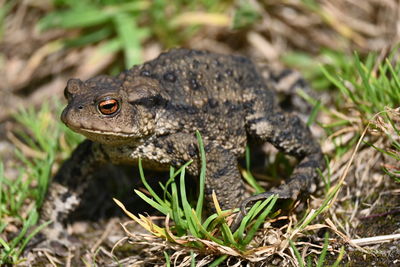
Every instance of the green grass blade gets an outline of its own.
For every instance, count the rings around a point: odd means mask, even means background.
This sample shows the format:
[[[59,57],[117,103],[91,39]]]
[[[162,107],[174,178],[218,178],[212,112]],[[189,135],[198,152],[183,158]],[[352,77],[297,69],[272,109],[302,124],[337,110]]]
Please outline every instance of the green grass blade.
[[[134,192],[141,198],[150,205],[165,215],[168,215],[166,214],[170,213],[170,209],[165,207],[165,205],[162,205],[160,204],[148,197],[144,194],[138,190],[135,189]]]
[[[158,183],[160,187],[163,191],[163,198],[166,203],[168,203],[168,200],[166,199],[172,199],[172,196],[170,192],[168,192],[168,186],[170,185],[165,184],[167,185],[161,184],[163,183],[159,181],[159,183]]]
[[[196,266],[195,257],[193,250],[190,251],[191,261],[191,265],[189,266],[194,267]]]
[[[338,256],[334,263],[331,267],[335,267],[339,266],[339,265],[341,262],[344,256],[346,251],[344,246],[343,245],[340,249],[340,251]]]
[[[271,211],[275,204],[278,198],[278,196],[272,196],[267,199],[263,201],[263,202],[260,206],[261,208],[264,203],[268,203],[268,205],[266,209],[262,212],[260,216],[257,217],[256,221],[249,231],[248,234],[244,240],[243,243],[245,245],[249,244],[253,238],[260,226],[265,220],[265,219]]]
[[[304,267],[304,263],[299,251],[298,250],[295,245],[293,241],[291,240],[289,240],[290,247],[292,248],[296,258],[300,267]]]
[[[9,252],[11,249],[11,247],[6,243],[8,242],[4,241],[0,236],[0,245],[3,246],[5,252]]]
[[[251,166],[251,154],[249,145],[246,145],[245,155],[246,169],[250,174]]]
[[[188,166],[194,161],[192,160],[189,161],[183,165],[173,174],[172,178],[169,179],[175,179],[180,173],[181,175],[182,170],[187,168],[187,166]]]
[[[77,28],[90,27],[106,23],[112,18],[112,13],[108,12],[104,12],[103,10],[99,9],[93,5],[88,5],[82,8],[78,8],[70,9],[66,11],[53,12],[49,14],[40,20],[38,24],[40,30],[45,30],[56,27],[61,28],[69,29],[73,28]]]
[[[316,105],[314,106],[308,119],[306,124],[309,126],[310,126],[314,123],[316,119],[322,104],[321,105],[321,101],[317,101]]]
[[[165,201],[162,200],[155,192],[147,182],[146,177],[145,179],[143,168],[142,166],[142,162],[141,158],[139,158],[138,163],[139,172],[141,180],[146,189],[148,190],[150,194],[159,204],[164,206],[166,205]]]
[[[322,67],[321,69],[326,78],[332,82],[342,93],[345,96],[347,96],[351,98],[351,99],[354,103],[358,103],[353,93],[345,87],[343,83],[337,78],[333,77],[325,67]]]
[[[398,100],[396,101],[400,101],[400,80],[398,76],[399,75],[394,69],[389,59],[386,59],[386,64],[390,70],[391,76],[393,79],[395,84],[395,88],[393,90],[394,93],[396,93],[396,97],[394,97]]]
[[[6,193],[2,191],[5,190],[3,187],[4,182],[6,178],[5,179],[4,172],[4,166],[2,160],[0,163],[0,219],[3,218],[3,194]]]
[[[200,234],[201,233],[206,237],[211,240],[221,245],[224,245],[224,242],[221,240],[211,235],[201,223],[199,219],[196,215],[194,211],[192,209],[193,217],[194,221],[199,229]],[[203,238],[202,236],[201,238]]]
[[[175,222],[176,226],[183,229],[187,228],[187,223],[183,220],[182,219],[183,211],[181,211],[179,201],[178,192],[177,187],[175,182],[174,181],[171,185],[172,195],[172,218]],[[182,230],[177,233],[179,234],[183,234]]]
[[[228,242],[231,246],[238,247],[238,245],[235,239],[231,230],[227,224],[225,218],[222,213],[220,213],[221,211],[217,209],[217,213],[221,219],[221,228],[222,226],[221,232],[226,242]]]
[[[196,207],[196,211],[197,217],[201,219],[202,218],[202,214],[204,197],[204,191],[206,175],[206,158],[205,153],[204,146],[201,135],[199,131],[196,131],[196,135],[198,142],[199,149],[201,161],[201,166],[199,179],[199,194]]]
[[[29,212],[29,216],[28,219],[23,222],[23,225],[21,230],[18,234],[10,243],[12,249],[16,248],[17,246],[25,236],[30,227],[36,224],[39,216],[37,211],[35,210],[37,209],[33,209]]]
[[[202,223],[203,228],[207,229],[208,227],[218,216],[217,214],[213,214],[209,216],[203,223],[203,225]]]
[[[321,267],[325,266],[324,264],[328,248],[329,242],[329,234],[330,233],[326,232],[324,238],[324,244],[320,255],[319,256],[317,264],[317,267]]]
[[[228,255],[223,255],[219,257],[211,263],[210,262],[209,267],[216,267],[223,263],[228,257]]]
[[[162,252],[164,253],[164,255],[166,262],[166,267],[170,267],[171,266],[171,262],[170,257],[166,251]]]
[[[249,171],[245,170],[243,172],[242,170],[242,175],[245,181],[251,186],[255,189],[255,193],[258,193],[265,192],[265,189],[259,185],[255,178],[254,177]]]
[[[37,234],[43,229],[48,226],[51,222],[52,221],[48,221],[35,228],[24,240],[21,245],[16,256],[19,257],[19,255],[21,255],[29,241]],[[37,217],[36,220],[37,222]]]
[[[371,82],[370,81],[371,70],[368,70],[365,65],[362,64],[360,59],[357,53],[355,53],[354,62],[359,75],[361,78],[362,84],[364,88],[362,96],[363,97],[365,101],[362,102],[367,103],[369,103],[373,105],[379,103],[379,101],[376,97],[376,94]],[[359,106],[360,108],[364,108],[364,110],[368,113],[372,113],[371,106],[367,106],[364,104]],[[354,102],[355,105],[359,102]]]
[[[104,40],[108,39],[112,34],[112,28],[110,27],[102,27],[102,28],[98,30],[78,37],[74,39],[68,40],[65,41],[65,46],[68,47],[73,47],[84,46]]]
[[[185,184],[185,169],[182,169],[180,176],[180,184],[181,202],[183,207],[183,211],[188,224],[188,227],[190,232],[193,236],[198,237],[199,235],[198,231],[192,218],[192,213],[191,211],[192,209],[187,199]]]
[[[378,147],[373,144],[368,142],[363,142],[366,144],[372,147],[376,150],[380,152],[381,153],[385,154],[397,160],[398,161],[400,161],[400,156],[393,152],[389,151],[387,151]]]
[[[235,231],[234,236],[236,238],[239,240],[242,240],[244,235],[244,232],[246,228],[251,221],[252,216],[255,212],[255,210],[259,207],[262,202],[263,201],[257,201],[250,209],[248,213],[244,216],[238,229]]]
[[[308,267],[312,267],[313,265],[312,264],[312,260],[311,255],[308,255],[307,257],[307,261],[306,266]]]
[[[114,16],[113,20],[119,37],[122,42],[123,49],[125,58],[125,66],[128,68],[136,64],[138,64],[142,61],[141,56],[142,49],[141,48],[141,41],[149,35],[149,32],[143,29],[137,28],[137,16],[131,16],[126,13],[119,13]]]

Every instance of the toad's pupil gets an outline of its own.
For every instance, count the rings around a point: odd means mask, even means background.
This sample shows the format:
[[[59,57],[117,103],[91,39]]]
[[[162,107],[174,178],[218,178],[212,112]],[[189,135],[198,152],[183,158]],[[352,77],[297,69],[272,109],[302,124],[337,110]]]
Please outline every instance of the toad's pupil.
[[[111,109],[116,105],[113,103],[111,104],[106,104],[102,105],[102,108],[105,109]]]

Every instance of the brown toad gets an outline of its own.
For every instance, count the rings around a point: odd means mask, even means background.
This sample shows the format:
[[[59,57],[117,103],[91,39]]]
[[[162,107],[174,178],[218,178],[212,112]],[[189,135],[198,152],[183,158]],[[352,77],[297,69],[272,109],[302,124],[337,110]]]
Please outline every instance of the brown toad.
[[[43,231],[49,239],[58,239],[63,231],[63,222],[76,207],[94,170],[100,165],[106,162],[136,164],[140,157],[143,161],[145,167],[164,170],[171,166],[178,167],[192,159],[193,163],[186,170],[193,176],[198,176],[200,165],[199,160],[198,143],[195,135],[196,129],[201,133],[205,146],[207,165],[205,194],[208,199],[214,190],[223,209],[238,207],[251,201],[268,197],[273,193],[279,194],[280,198],[296,198],[301,191],[310,191],[318,175],[317,168],[323,168],[324,164],[320,147],[313,138],[308,128],[298,117],[282,111],[275,99],[270,83],[263,78],[254,64],[247,57],[223,55],[203,51],[176,49],[162,54],[157,58],[142,65],[135,66],[115,77],[101,76],[85,81],[74,79],[69,80],[65,92],[68,104],[61,116],[63,122],[71,129],[87,137],[72,154],[71,158],[64,163],[51,183],[47,197],[42,210],[42,221],[53,220],[52,224]],[[287,183],[269,192],[246,199],[242,180],[238,167],[238,158],[243,156],[248,139],[258,142],[269,142],[282,151],[297,158],[299,162]]]

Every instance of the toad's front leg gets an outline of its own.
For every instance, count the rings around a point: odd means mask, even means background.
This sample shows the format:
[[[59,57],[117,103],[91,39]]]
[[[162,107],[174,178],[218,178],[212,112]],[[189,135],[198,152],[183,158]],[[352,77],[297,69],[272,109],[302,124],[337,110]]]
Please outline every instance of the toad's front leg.
[[[208,208],[213,210],[214,206],[212,200],[212,194],[214,190],[222,210],[239,207],[239,203],[245,198],[245,192],[244,185],[238,167],[237,159],[233,153],[223,148],[214,142],[210,141],[204,140],[204,147],[206,155],[206,175],[205,192],[206,204]],[[170,164],[176,167],[178,167],[193,158],[193,163],[188,166],[188,173],[198,178],[201,166],[198,146],[198,142],[194,134],[179,133],[160,138],[159,137],[157,146],[164,150],[166,157],[170,157]]]

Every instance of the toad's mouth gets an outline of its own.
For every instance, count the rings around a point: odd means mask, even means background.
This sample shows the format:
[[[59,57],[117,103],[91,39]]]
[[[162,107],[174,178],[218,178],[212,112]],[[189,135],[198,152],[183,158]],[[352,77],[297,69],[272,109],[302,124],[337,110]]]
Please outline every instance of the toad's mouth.
[[[131,133],[119,132],[105,131],[101,130],[97,130],[81,128],[80,131],[82,132],[86,132],[94,134],[107,135],[117,136],[124,137],[135,137],[135,134]]]
[[[112,136],[126,138],[132,138],[137,136],[133,133],[130,133],[114,131],[100,130],[96,129],[92,129],[80,127],[76,127],[67,124],[68,127],[75,132],[76,132],[89,137],[95,135],[108,136]]]

